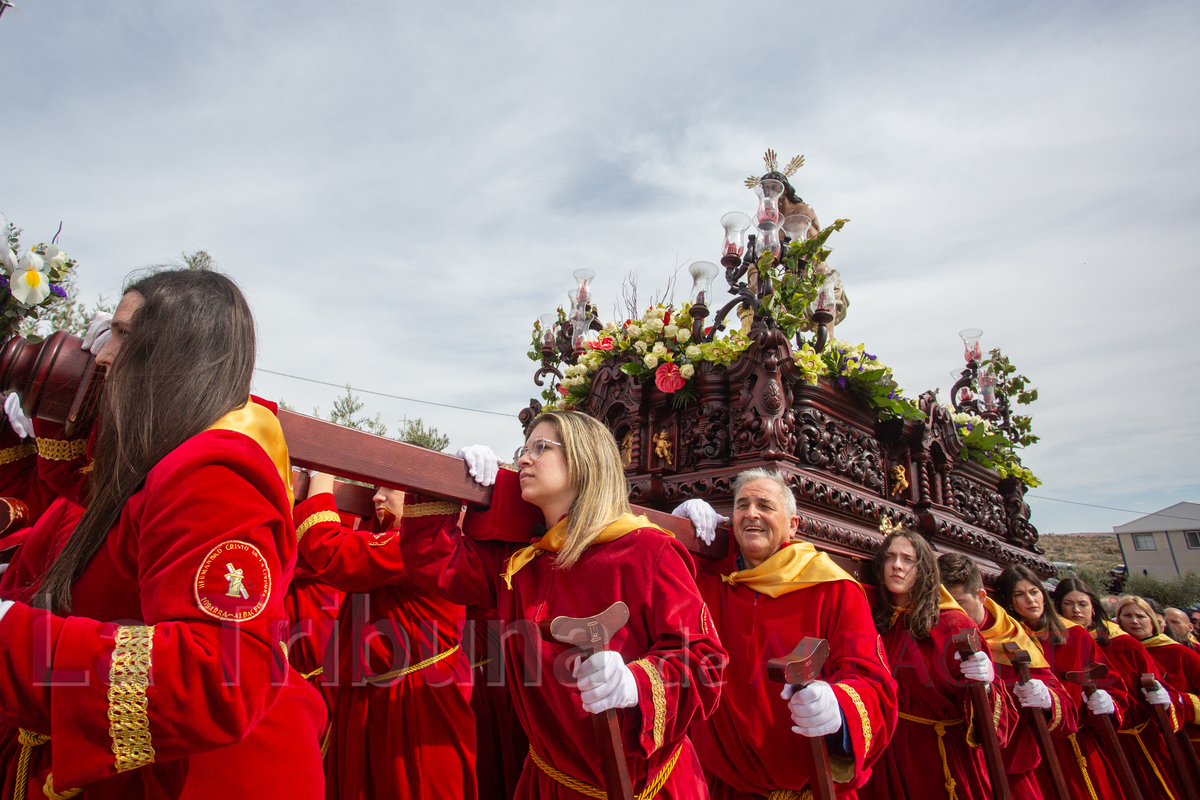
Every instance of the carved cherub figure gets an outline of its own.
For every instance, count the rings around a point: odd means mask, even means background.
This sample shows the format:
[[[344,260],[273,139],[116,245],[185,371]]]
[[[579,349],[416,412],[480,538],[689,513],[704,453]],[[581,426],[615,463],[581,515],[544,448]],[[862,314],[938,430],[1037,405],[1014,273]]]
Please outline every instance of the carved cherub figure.
[[[669,465],[673,465],[672,443],[669,435],[665,429],[655,434],[652,438],[655,448],[655,454],[659,457],[664,459]]]

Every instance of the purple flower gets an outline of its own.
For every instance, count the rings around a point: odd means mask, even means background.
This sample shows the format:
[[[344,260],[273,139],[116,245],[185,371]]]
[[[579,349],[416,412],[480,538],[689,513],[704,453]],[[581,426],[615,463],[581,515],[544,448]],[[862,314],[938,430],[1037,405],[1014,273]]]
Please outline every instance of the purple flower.
[[[874,360],[875,356],[872,355],[864,352],[863,356],[864,358],[865,359]]]
[[[9,279],[6,277],[0,276],[0,288],[7,288],[9,285]]]
[[[839,378],[837,382],[838,384],[841,388],[845,388],[846,384],[846,379],[844,376]]]
[[[66,298],[67,295],[65,291],[61,286],[50,284],[50,292],[55,295],[59,297]]]

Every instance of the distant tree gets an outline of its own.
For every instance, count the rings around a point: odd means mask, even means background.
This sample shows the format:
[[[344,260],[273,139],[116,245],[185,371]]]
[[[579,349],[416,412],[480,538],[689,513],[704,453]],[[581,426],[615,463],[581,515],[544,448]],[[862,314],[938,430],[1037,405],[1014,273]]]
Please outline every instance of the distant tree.
[[[333,408],[327,418],[331,422],[384,437],[387,433],[387,426],[381,422],[381,417],[378,413],[374,419],[365,416],[359,416],[359,412],[365,407],[365,403],[352,391],[352,387],[347,383],[345,394],[334,401]],[[321,417],[319,407],[314,407],[314,416]]]
[[[1184,608],[1200,600],[1200,575],[1189,570],[1184,575],[1163,579],[1140,575],[1130,575],[1124,586],[1124,593],[1154,599],[1166,607]]]
[[[216,266],[216,262],[206,250],[197,250],[190,254],[186,253],[182,253],[182,258],[188,269],[193,270],[211,271]]]
[[[421,417],[411,420],[405,420],[402,424],[400,433],[396,438],[403,441],[419,445],[428,449],[440,452],[444,451],[449,444],[450,440],[448,436],[440,434],[437,429],[432,426],[426,428]]]
[[[289,411],[295,411],[295,408],[284,400],[281,398],[277,401],[277,405],[280,410]]]

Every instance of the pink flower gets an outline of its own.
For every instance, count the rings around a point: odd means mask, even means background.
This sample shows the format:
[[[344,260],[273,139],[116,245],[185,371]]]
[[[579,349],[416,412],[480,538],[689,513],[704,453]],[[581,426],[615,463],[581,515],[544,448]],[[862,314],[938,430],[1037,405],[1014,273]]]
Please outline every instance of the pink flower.
[[[668,393],[673,393],[685,386],[686,380],[682,377],[679,367],[675,364],[671,362],[667,362],[660,365],[656,371],[655,376],[655,384],[662,391]]]
[[[565,396],[568,394],[568,390],[560,384],[556,387],[559,394]]]
[[[588,342],[588,347],[593,350],[597,350],[612,351],[614,344],[612,336],[600,336],[597,340]]]

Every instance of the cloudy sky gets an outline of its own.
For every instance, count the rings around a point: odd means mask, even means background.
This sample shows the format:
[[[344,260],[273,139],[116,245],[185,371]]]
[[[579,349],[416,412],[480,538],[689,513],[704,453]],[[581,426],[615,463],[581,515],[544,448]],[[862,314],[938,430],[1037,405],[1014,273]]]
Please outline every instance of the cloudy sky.
[[[794,183],[825,223],[849,217],[831,259],[846,281],[852,307],[838,335],[864,343],[894,370],[910,397],[939,386],[944,398],[962,356],[957,330],[980,326],[986,347],[1000,346],[1041,391],[1032,413],[1043,441],[1026,452],[1024,462],[1046,481],[1030,501],[1042,532],[1107,530],[1138,515],[1058,502],[1053,498],[1148,513],[1181,500],[1200,501],[1197,242],[1200,236],[1200,5],[1185,2],[641,3],[431,3],[19,2],[0,19],[0,85],[4,102],[0,209],[35,242],[64,224],[60,245],[77,260],[85,297],[115,293],[130,270],[205,248],[247,291],[260,324],[260,368],[407,397],[515,415],[536,393],[526,352],[532,320],[561,303],[577,266],[592,267],[601,310],[615,306],[624,276],[635,272],[644,300],[693,259],[717,260],[722,213],[754,208],[743,178],[760,172],[764,149],[807,158]],[[452,448],[479,441],[507,454],[521,441],[514,418],[363,395],[387,425],[418,416],[452,436]],[[255,391],[305,410],[330,407],[337,389],[259,372]]]

